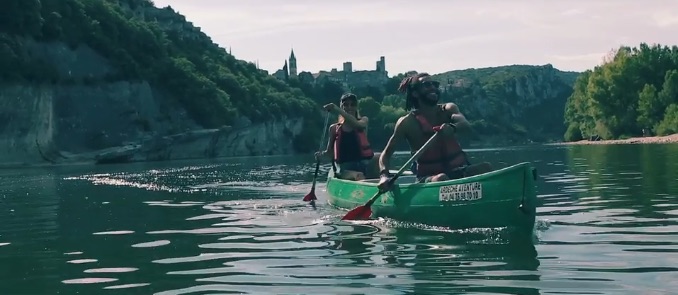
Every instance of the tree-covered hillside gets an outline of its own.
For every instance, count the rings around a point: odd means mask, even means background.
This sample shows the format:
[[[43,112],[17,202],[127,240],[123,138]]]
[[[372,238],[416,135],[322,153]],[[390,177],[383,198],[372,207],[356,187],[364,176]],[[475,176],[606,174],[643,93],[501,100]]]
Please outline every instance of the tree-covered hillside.
[[[433,75],[433,79],[440,80],[442,87],[441,102],[455,102],[473,125],[476,135],[473,139],[487,143],[518,143],[531,141],[538,142],[559,140],[565,130],[563,122],[563,112],[566,99],[572,92],[572,83],[580,73],[559,71],[550,65],[541,66],[514,65],[488,68],[459,70]],[[382,87],[366,87],[350,89],[360,97],[360,108],[362,114],[370,117],[370,139],[379,147],[383,146],[390,135],[397,118],[405,114],[405,96],[397,92],[398,85],[406,74],[400,74],[393,77]],[[499,142],[488,141],[489,137],[498,137]]]
[[[585,72],[576,80],[573,93],[568,99],[565,114],[565,121],[567,125],[565,140],[574,141],[596,135],[606,139],[615,139],[640,135],[647,134],[667,135],[678,132],[678,46],[650,45],[643,43],[638,47],[622,46],[603,64]]]
[[[565,129],[562,111],[565,105],[566,99],[572,94],[572,83],[580,73],[573,72],[565,72],[558,70],[549,64],[542,66],[516,65],[497,67],[453,71],[433,76],[447,85],[443,97],[445,101],[455,101],[463,110],[479,134],[502,134],[538,142],[558,139]]]
[[[369,135],[376,150],[380,150],[390,135],[397,118],[405,114],[404,96],[396,91],[404,73],[391,78],[385,84],[358,88],[335,81],[302,82],[295,78],[285,81],[278,80],[250,63],[235,58],[171,8],[158,9],[150,0],[8,0],[0,14],[0,26],[7,29],[0,33],[0,83],[72,85],[95,85],[121,81],[147,81],[157,91],[181,104],[194,121],[206,128],[238,124],[243,117],[257,123],[275,118],[304,116],[307,120],[303,132],[296,139],[298,151],[307,153],[316,147],[323,128],[317,106],[332,102],[337,103],[343,91],[352,91],[360,97],[361,113],[370,117]],[[442,102],[452,101],[458,104],[484,142],[492,135],[515,142],[555,140],[565,132],[562,116],[566,98],[571,95],[573,82],[578,73],[562,72],[550,66],[528,66],[518,65],[478,69],[468,69],[437,74],[433,77],[442,82]],[[67,44],[72,49],[90,48],[105,59],[111,69],[74,74],[67,67],[35,50],[35,42],[51,51],[49,44]]]
[[[148,81],[154,87],[167,93],[183,105],[194,120],[206,128],[233,124],[239,117],[244,116],[255,122],[288,116],[313,116],[314,102],[298,89],[293,88],[258,69],[252,64],[235,58],[212,42],[210,38],[185,21],[184,17],[174,12],[171,8],[156,9],[150,0],[6,0],[0,13],[0,27],[5,28],[0,35],[0,82],[49,83],[61,84],[70,83],[94,84],[116,81]],[[72,77],[57,68],[52,61],[36,58],[26,45],[28,41],[68,43],[73,49],[85,44],[108,60],[116,70],[99,76]]]

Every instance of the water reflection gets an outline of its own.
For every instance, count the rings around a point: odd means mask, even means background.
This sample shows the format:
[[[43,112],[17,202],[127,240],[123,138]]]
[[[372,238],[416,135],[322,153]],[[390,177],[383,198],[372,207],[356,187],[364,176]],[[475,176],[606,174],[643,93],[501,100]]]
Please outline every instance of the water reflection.
[[[8,214],[0,214],[0,269],[11,284],[10,293],[37,293],[126,294],[291,293],[439,294],[454,293],[547,294],[554,293],[599,294],[633,294],[678,288],[674,280],[678,259],[677,190],[678,150],[670,146],[577,147],[530,147],[505,150],[495,149],[470,152],[473,161],[491,161],[498,169],[523,161],[535,162],[540,176],[538,185],[539,201],[536,242],[513,238],[511,232],[498,229],[475,229],[456,231],[384,219],[350,223],[338,221],[345,212],[325,206],[323,177],[317,186],[318,206],[316,211],[300,200],[309,190],[314,168],[311,157],[269,157],[190,162],[101,166],[92,171],[68,166],[14,177],[2,176],[0,188],[12,196],[1,209],[15,209]],[[406,154],[395,161],[404,161]]]
[[[4,170],[0,175],[0,286],[15,286],[41,292],[48,293],[56,283],[49,284],[58,276],[59,264],[55,258],[61,254],[54,246],[58,241],[58,237],[55,233],[59,230],[58,215],[59,209],[59,198],[57,194],[59,178],[42,169],[33,169],[14,173]]]
[[[171,229],[147,233],[168,238],[173,235],[209,235],[212,239],[196,246],[203,250],[197,255],[169,257],[153,261],[173,269],[185,264],[189,269],[169,271],[168,275],[187,277],[208,285],[164,291],[158,294],[186,294],[199,291],[240,292],[260,292],[270,285],[286,286],[295,292],[309,293],[318,287],[331,287],[332,292],[354,288],[371,288],[378,293],[408,289],[417,292],[437,291],[436,283],[446,285],[448,289],[476,287],[487,291],[488,282],[472,278],[486,271],[495,272],[494,278],[529,280],[539,279],[537,274],[507,274],[515,270],[535,271],[539,264],[534,245],[530,243],[518,245],[500,231],[469,231],[447,232],[433,229],[423,230],[407,224],[384,220],[354,224],[337,223],[338,214],[327,216],[321,211],[313,223],[308,223],[308,212],[291,210],[292,205],[272,204],[266,205],[245,201],[228,201],[205,204],[202,208],[210,211],[187,219],[198,223],[189,229]],[[536,289],[498,286],[496,290],[511,294],[533,294]],[[448,285],[450,280],[469,282],[456,287]],[[168,207],[179,211],[181,207]]]
[[[678,256],[665,254],[677,252],[678,221],[674,213],[678,208],[675,201],[678,191],[676,180],[678,176],[678,145],[602,145],[598,146],[571,146],[566,149],[566,169],[546,175],[545,187],[548,191],[559,192],[543,196],[542,216],[552,219],[552,229],[541,239],[541,243],[549,247],[543,247],[542,255],[555,255],[561,262],[557,268],[585,277],[590,281],[623,281],[632,276],[621,273],[634,274],[634,289],[655,290],[668,290],[665,286],[673,284],[670,280],[658,281],[662,272],[675,272]]]

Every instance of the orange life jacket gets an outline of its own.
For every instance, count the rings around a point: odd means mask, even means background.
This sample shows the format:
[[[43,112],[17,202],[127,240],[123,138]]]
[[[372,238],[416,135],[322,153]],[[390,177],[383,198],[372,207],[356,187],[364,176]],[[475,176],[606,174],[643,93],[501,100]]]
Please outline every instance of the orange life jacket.
[[[361,159],[372,159],[374,155],[364,130],[358,128],[354,128],[352,133],[356,136],[358,142],[360,146],[355,148],[359,150],[359,154]],[[336,124],[334,147],[334,161],[337,163],[342,163],[347,162],[346,155],[352,151],[345,151],[340,150],[341,148],[342,134],[343,134],[340,123]]]
[[[468,160],[459,143],[455,138],[444,138],[438,137],[432,145],[423,152],[416,162],[416,173],[417,177],[424,177],[449,172],[454,169],[464,166],[468,164]],[[433,127],[421,114],[412,113],[418,121],[424,136],[427,139],[434,134]]]

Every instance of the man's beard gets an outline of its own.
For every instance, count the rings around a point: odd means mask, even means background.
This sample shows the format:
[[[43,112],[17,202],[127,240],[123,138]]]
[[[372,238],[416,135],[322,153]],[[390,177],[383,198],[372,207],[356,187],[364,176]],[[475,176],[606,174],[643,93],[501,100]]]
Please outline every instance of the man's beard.
[[[430,91],[422,95],[422,98],[420,98],[420,102],[424,104],[429,106],[433,106],[437,104],[439,102],[440,96],[440,92],[437,88],[436,90]]]

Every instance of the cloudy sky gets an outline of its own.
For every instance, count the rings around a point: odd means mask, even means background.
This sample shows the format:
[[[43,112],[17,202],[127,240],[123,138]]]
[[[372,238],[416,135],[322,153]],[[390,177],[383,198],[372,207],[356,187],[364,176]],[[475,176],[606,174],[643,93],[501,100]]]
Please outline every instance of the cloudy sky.
[[[343,61],[352,61],[354,70],[373,70],[380,56],[385,56],[387,69],[390,76],[411,70],[438,73],[458,69],[484,67],[512,64],[552,64],[558,69],[580,71],[596,66],[608,52],[622,44],[636,46],[641,42],[678,45],[678,1],[674,0],[502,0],[434,0],[424,1],[402,0],[353,0],[331,1],[289,0],[154,0],[156,6],[163,7],[170,5],[224,48],[231,48],[236,58],[249,61],[258,61],[260,68],[272,71],[281,68],[292,47],[296,55],[299,71],[316,71],[342,67]]]

